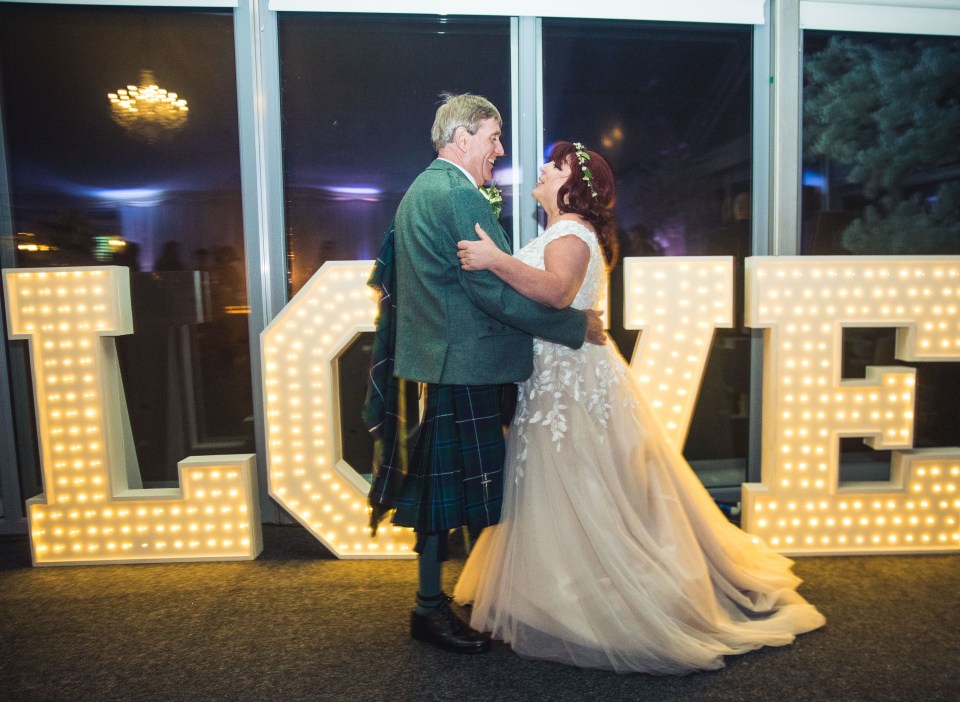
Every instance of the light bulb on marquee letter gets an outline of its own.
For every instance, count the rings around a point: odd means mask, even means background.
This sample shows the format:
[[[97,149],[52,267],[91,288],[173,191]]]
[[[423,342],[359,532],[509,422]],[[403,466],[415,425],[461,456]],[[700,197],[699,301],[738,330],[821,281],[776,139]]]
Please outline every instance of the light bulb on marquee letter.
[[[113,336],[132,333],[128,269],[119,267],[16,269],[3,272],[10,338],[29,341],[41,454],[44,493],[27,501],[33,561],[37,565],[254,559],[262,547],[260,516],[255,485],[255,460],[252,454],[191,457],[179,462],[180,488],[129,489],[122,417],[122,387]]]
[[[375,539],[369,535],[367,497],[370,484],[342,458],[339,393],[343,392],[364,393],[366,388],[338,388],[336,366],[339,355],[362,331],[375,331],[376,304],[373,291],[366,286],[374,261],[335,261],[325,263],[261,334],[269,490],[272,497],[336,555],[342,558],[387,558],[412,557],[412,531],[382,524]]]
[[[947,551],[960,549],[960,448],[896,451],[912,446],[915,397],[915,370],[907,367],[869,367],[863,379],[841,379],[842,331],[844,327],[897,327],[896,356],[907,361],[960,361],[960,257],[779,257],[746,259],[746,324],[764,329],[764,358],[762,484],[743,484],[744,529],[765,539],[773,548],[793,554]],[[839,482],[839,438],[862,437],[874,449],[895,449],[890,481],[853,484]]]

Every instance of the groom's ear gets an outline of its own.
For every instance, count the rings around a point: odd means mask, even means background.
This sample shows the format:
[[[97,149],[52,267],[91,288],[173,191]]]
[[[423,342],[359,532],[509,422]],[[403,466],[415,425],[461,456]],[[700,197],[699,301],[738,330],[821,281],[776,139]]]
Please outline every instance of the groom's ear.
[[[452,143],[458,148],[465,151],[467,142],[470,135],[468,130],[462,125],[456,128],[454,132]]]

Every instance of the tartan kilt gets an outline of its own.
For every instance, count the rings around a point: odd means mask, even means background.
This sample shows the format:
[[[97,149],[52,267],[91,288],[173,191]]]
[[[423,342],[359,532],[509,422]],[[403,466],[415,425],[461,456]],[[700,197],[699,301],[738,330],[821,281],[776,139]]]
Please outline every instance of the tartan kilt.
[[[476,530],[499,522],[503,495],[503,472],[505,451],[501,412],[502,385],[475,386],[426,384],[426,409],[406,475],[403,481],[392,521],[395,525],[410,527],[420,533],[442,532],[465,525]]]

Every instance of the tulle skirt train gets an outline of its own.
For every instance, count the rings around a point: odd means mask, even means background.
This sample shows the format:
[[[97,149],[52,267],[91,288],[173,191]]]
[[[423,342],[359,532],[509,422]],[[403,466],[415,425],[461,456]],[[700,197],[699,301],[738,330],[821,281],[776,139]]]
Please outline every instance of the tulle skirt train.
[[[792,642],[796,635],[824,625],[824,617],[795,591],[801,582],[791,571],[792,563],[728,522],[679,452],[668,444],[631,374],[620,372],[625,381],[610,387],[612,412],[603,427],[584,402],[565,402],[565,432],[560,446],[550,428],[540,423],[514,424],[508,442],[504,511],[500,525],[486,529],[475,545],[453,595],[461,603],[473,602],[471,625],[509,643],[518,655],[586,667],[671,675],[722,667],[724,656]],[[625,368],[623,359],[610,346],[585,349],[587,368],[597,364]]]

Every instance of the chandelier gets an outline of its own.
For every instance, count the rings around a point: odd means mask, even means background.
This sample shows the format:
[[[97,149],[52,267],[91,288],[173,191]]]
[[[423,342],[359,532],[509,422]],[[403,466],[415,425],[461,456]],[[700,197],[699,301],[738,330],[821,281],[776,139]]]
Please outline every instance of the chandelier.
[[[113,120],[136,136],[151,144],[167,138],[184,126],[188,117],[187,101],[157,85],[152,72],[148,70],[142,70],[140,86],[129,85],[112,93],[108,93]]]

